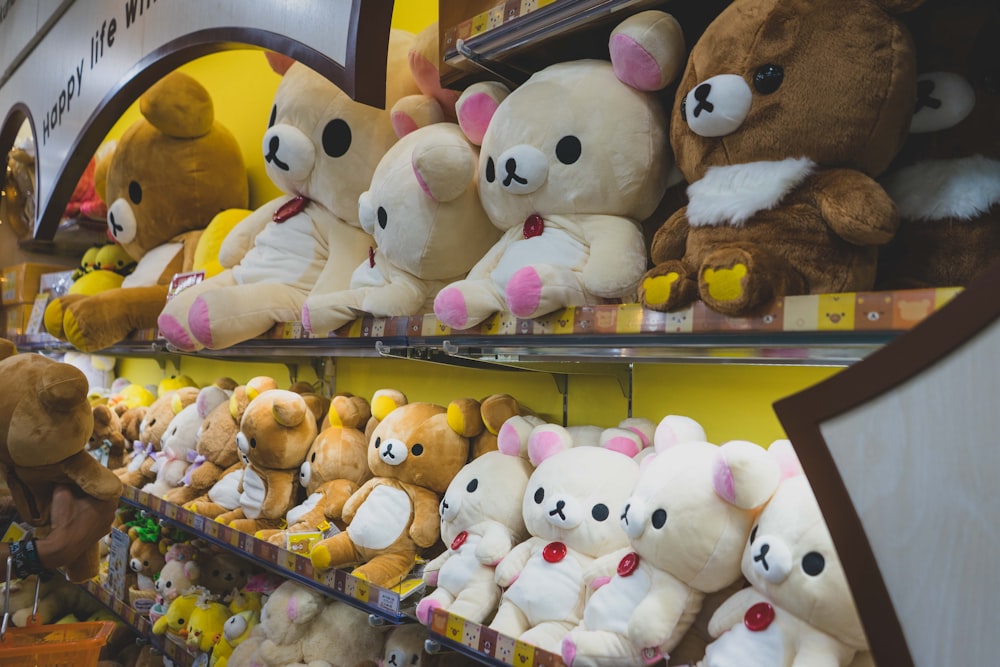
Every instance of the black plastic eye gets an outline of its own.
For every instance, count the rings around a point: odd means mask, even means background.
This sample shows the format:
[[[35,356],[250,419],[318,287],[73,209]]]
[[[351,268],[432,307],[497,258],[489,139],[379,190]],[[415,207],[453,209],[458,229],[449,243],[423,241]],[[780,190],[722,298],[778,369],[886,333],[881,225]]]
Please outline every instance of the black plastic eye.
[[[130,181],[128,188],[129,197],[133,204],[140,205],[143,196],[142,189],[139,183],[135,181]]]
[[[384,208],[380,206],[377,211],[377,219],[379,227],[384,230],[387,225],[387,213]]]
[[[682,121],[687,122],[686,103],[686,96],[681,100],[680,109],[680,113]]]
[[[349,150],[352,140],[352,135],[350,127],[347,122],[341,119],[335,119],[327,124],[323,130],[322,141],[324,152],[331,157],[341,157]]]
[[[599,503],[594,505],[591,512],[593,517],[596,521],[603,522],[608,518],[609,514],[609,509],[605,504]]]
[[[810,576],[817,576],[825,569],[825,559],[819,552],[808,552],[802,559],[802,568],[805,573]]]
[[[255,448],[257,443],[255,438],[251,438],[249,443],[251,448]]]
[[[185,624],[185,619],[181,618],[180,617],[177,622],[179,626],[184,626]]]
[[[471,493],[476,491],[478,487],[478,480],[474,478],[468,484],[466,488],[467,492]]]
[[[533,498],[536,504],[541,504],[544,499],[544,489],[541,487],[539,487],[534,494]]]
[[[662,509],[658,509],[653,512],[651,520],[653,527],[657,529],[661,529],[665,525],[667,518],[667,512]]]
[[[270,115],[267,127],[270,128],[275,124],[277,111],[276,105],[273,105]]]
[[[487,183],[492,183],[496,180],[495,165],[493,158],[489,157],[486,164],[485,171],[485,175]]]
[[[767,64],[758,67],[753,76],[753,83],[754,87],[759,93],[767,95],[773,93],[780,87],[783,81],[783,69],[780,65]]]
[[[149,561],[148,560],[144,560],[143,562],[143,566],[146,567],[150,566],[149,565]]]
[[[755,541],[758,529],[758,525],[755,525],[752,530],[749,539],[749,541],[751,544]]]
[[[310,459],[311,462],[315,462],[316,458],[316,452],[313,452]]]
[[[377,450],[380,447],[381,441],[380,437],[376,437],[375,439],[374,446]]]
[[[556,147],[556,155],[560,162],[567,165],[573,164],[580,158],[582,151],[582,146],[580,141],[576,136],[568,135],[559,140]]]
[[[414,456],[419,456],[423,453],[424,449],[422,444],[417,443],[413,445],[410,451]]]
[[[172,587],[172,582],[168,581],[165,583],[165,587],[169,589],[170,588]]]

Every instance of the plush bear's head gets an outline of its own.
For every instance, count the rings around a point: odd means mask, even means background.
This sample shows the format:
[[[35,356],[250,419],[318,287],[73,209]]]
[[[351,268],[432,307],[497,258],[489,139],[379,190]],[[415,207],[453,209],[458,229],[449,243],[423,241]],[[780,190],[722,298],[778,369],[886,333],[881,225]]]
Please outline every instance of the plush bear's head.
[[[321,204],[342,220],[358,225],[357,200],[368,186],[378,161],[395,140],[388,110],[400,97],[418,92],[405,59],[414,35],[394,30],[390,36],[387,69],[386,110],[380,109],[356,102],[327,79],[300,63],[294,63],[287,69],[276,92],[271,114],[262,144],[266,172],[274,184],[286,194],[305,196]]]
[[[157,541],[146,541],[139,539],[132,539],[129,550],[129,566],[134,572],[151,578],[162,570],[166,562],[165,557]]]
[[[491,223],[480,203],[476,182],[478,150],[465,138],[457,124],[438,122],[415,129],[404,136],[385,154],[375,170],[369,189],[359,199],[359,215],[362,228],[374,237],[378,248],[391,264],[423,280],[441,280],[465,275],[499,237],[499,231]]]
[[[120,466],[122,456],[126,448],[126,441],[122,431],[121,421],[117,413],[106,405],[95,405],[93,409],[94,427],[86,447],[92,452],[98,452],[105,444],[108,448],[106,465],[113,468],[118,466],[111,465],[109,461],[116,460]]]
[[[320,592],[289,580],[281,584],[268,598],[262,609],[260,617],[260,630],[265,638],[279,645],[287,645],[301,640],[311,624],[319,615],[326,603],[324,596]]]
[[[555,64],[536,73],[513,92],[498,83],[473,84],[461,95],[457,106],[459,122],[469,138],[481,144],[479,191],[483,205],[495,225],[503,231],[523,224],[529,215],[607,214],[641,220],[652,212],[663,196],[671,163],[666,136],[666,115],[658,99],[650,92],[664,87],[683,66],[684,46],[681,30],[675,19],[661,12],[642,12],[620,25],[610,39],[611,61],[585,60]]]
[[[762,447],[749,442],[734,441],[718,446],[706,442],[690,441],[665,447],[643,461],[638,482],[621,513],[621,524],[635,552],[657,568],[703,592],[714,592],[739,579],[739,565],[743,547],[758,509],[771,495],[778,484],[779,474],[777,465]]]
[[[581,553],[593,557],[609,553],[627,545],[627,537],[618,522],[618,517],[639,476],[639,465],[630,455],[605,447],[576,444],[556,424],[535,427],[528,441],[528,453],[531,461],[536,467],[529,480],[522,502],[522,512],[526,527],[533,536],[548,540],[556,540]]]
[[[754,523],[742,555],[742,572],[754,588],[762,592],[773,602],[802,621],[859,650],[867,646],[864,632],[839,558],[818,504],[807,479],[796,466],[797,462],[789,441],[779,441],[771,445],[769,452],[781,462],[785,477]]]
[[[151,445],[158,449],[162,439],[174,417],[186,407],[194,403],[197,399],[199,391],[196,387],[186,387],[169,392],[154,401],[145,414],[139,428],[139,440],[145,445]]]
[[[368,401],[360,397],[342,395],[333,398],[328,415],[328,426],[319,433],[310,447],[299,473],[299,482],[308,494],[312,494],[324,483],[337,479],[349,480],[359,486],[372,477],[368,462],[368,442],[362,429],[371,417]]]
[[[243,559],[229,552],[217,551],[210,554],[201,564],[200,571],[199,585],[203,586],[215,595],[223,597],[246,585],[251,571]]]
[[[525,540],[527,536],[521,506],[532,468],[528,461],[516,455],[508,455],[495,450],[483,454],[463,467],[451,482],[440,503],[441,527],[441,536],[443,543],[449,546],[462,531],[482,534],[490,524],[502,526],[508,531],[513,545]]]
[[[676,97],[669,135],[679,168],[690,183],[700,179],[709,167],[806,157],[821,166],[852,168],[874,176],[885,169],[900,147],[908,128],[915,98],[915,59],[910,37],[893,15],[914,8],[921,0],[821,0],[809,4],[794,0],[736,0],[718,15],[693,46]]]
[[[140,99],[142,118],[124,132],[109,159],[105,197],[109,203],[108,232],[134,260],[139,260],[151,249],[184,232],[204,228],[218,212],[230,208],[246,208],[248,204],[248,182],[240,148],[232,134],[214,119],[213,103],[207,90],[191,77],[175,71],[152,86]]]
[[[196,559],[198,555],[197,550],[187,544],[180,543],[172,545],[166,552],[164,564],[155,583],[155,589],[158,595],[168,603],[180,596],[186,594],[199,583],[201,569]]]
[[[368,451],[368,464],[375,476],[395,478],[401,481],[430,489],[440,494],[444,492],[451,481],[467,460],[469,449],[469,438],[454,430],[449,423],[446,408],[432,403],[421,402],[406,404],[396,408],[386,415],[371,434]]]
[[[174,457],[182,460],[186,459],[188,453],[195,450],[198,434],[206,417],[217,407],[229,402],[229,393],[215,385],[211,385],[198,391],[195,401],[181,409],[171,421],[161,437],[160,450]]]
[[[316,417],[301,395],[287,390],[273,389],[261,393],[249,403],[243,415],[237,439],[238,448],[254,466],[263,469],[289,470],[298,468],[302,464],[318,430]]]

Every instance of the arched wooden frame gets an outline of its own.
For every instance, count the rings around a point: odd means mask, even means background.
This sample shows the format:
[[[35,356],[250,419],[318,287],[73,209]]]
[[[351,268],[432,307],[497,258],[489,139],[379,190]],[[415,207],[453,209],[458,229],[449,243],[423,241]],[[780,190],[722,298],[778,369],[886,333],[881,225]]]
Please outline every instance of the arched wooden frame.
[[[871,356],[814,387],[777,402],[774,407],[800,459],[822,509],[847,576],[876,664],[895,667],[949,663],[993,664],[1000,640],[993,626],[1000,610],[1000,568],[996,567],[993,547],[1000,538],[1000,494],[994,493],[1000,469],[997,435],[1000,431],[1000,376],[1000,263],[995,263],[986,273],[936,313]],[[967,536],[964,541],[950,539],[957,533]]]

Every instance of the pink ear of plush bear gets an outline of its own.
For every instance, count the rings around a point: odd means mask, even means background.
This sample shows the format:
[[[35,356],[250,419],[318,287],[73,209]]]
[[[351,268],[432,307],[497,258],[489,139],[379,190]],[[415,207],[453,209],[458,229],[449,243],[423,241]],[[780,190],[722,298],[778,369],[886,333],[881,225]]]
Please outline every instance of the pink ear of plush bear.
[[[804,474],[801,464],[790,441],[786,439],[781,439],[773,442],[768,449],[769,454],[774,457],[778,464],[782,480]]]
[[[558,453],[571,448],[571,438],[569,432],[561,426],[553,424],[546,424],[537,427],[533,430],[529,438],[528,445],[529,461],[536,467],[543,461]]]
[[[686,61],[686,51],[681,27],[671,15],[657,10],[651,10],[631,16],[614,29],[609,42],[609,49],[614,72],[620,81],[636,89],[644,91],[654,91],[662,89],[678,75]]]
[[[504,85],[496,82],[485,82],[473,84],[462,93],[456,105],[456,111],[459,124],[463,132],[470,141],[477,145],[481,145],[490,121],[500,104],[511,91]]]

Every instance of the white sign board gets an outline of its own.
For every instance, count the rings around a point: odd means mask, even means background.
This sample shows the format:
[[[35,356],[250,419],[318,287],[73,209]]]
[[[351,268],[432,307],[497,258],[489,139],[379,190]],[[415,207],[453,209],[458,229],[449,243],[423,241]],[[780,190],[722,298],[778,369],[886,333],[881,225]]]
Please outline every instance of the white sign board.
[[[3,74],[0,84],[0,149],[5,153],[24,118],[32,124],[37,152],[37,205],[36,238],[51,239],[62,209],[92,153],[123,111],[150,85],[180,64],[214,51],[251,45],[286,53],[328,77],[355,99],[378,106],[384,104],[384,77],[392,0],[199,0],[77,0],[73,2],[0,0],[0,43],[5,63],[13,62],[16,68]],[[7,53],[26,44],[16,55]]]

